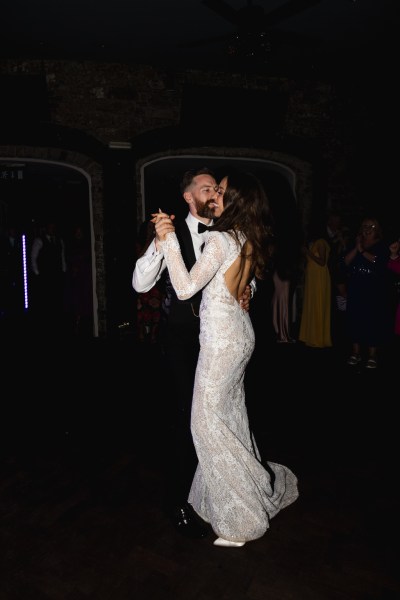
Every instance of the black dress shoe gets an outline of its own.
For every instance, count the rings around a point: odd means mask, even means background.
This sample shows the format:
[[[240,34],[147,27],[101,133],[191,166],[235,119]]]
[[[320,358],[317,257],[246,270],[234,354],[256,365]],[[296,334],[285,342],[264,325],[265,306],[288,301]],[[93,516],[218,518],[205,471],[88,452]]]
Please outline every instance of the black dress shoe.
[[[171,516],[175,527],[180,534],[193,539],[200,539],[206,537],[209,531],[206,525],[195,512],[191,506],[187,503],[175,508]]]

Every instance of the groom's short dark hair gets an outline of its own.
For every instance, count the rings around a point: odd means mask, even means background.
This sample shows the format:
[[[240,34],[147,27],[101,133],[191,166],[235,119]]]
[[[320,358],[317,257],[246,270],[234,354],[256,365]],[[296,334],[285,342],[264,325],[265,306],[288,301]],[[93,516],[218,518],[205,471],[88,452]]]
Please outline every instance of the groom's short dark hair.
[[[202,175],[204,174],[209,175],[215,179],[215,176],[213,171],[207,167],[203,167],[199,169],[195,169],[187,170],[183,175],[180,185],[180,189],[182,194],[184,193],[191,184],[193,180],[196,176]]]

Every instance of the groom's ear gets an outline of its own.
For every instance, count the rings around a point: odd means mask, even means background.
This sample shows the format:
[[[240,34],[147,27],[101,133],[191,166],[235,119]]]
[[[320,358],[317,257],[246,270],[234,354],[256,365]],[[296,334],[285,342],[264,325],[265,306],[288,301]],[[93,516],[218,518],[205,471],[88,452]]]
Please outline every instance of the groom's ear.
[[[187,191],[183,193],[183,197],[184,199],[187,203],[191,203],[193,201],[193,197],[191,192]]]

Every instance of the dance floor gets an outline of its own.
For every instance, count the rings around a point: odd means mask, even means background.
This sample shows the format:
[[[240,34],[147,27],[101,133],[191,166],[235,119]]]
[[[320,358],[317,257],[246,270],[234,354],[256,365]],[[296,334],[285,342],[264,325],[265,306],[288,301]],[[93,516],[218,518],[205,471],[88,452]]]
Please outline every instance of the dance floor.
[[[246,393],[250,422],[263,458],[288,465],[299,479],[300,499],[277,515],[264,537],[235,550],[213,547],[214,533],[199,541],[186,539],[174,530],[163,510],[163,485],[169,469],[164,460],[169,438],[169,404],[174,392],[163,369],[159,345],[138,342],[131,337],[110,340],[58,341],[52,346],[17,338],[9,351],[4,349],[1,430],[0,529],[2,539],[0,600],[397,600],[400,596],[397,543],[399,503],[397,480],[398,437],[396,412],[399,360],[398,347],[387,348],[377,371],[347,367],[344,349],[310,350],[299,344],[279,345],[261,334],[246,375]]]

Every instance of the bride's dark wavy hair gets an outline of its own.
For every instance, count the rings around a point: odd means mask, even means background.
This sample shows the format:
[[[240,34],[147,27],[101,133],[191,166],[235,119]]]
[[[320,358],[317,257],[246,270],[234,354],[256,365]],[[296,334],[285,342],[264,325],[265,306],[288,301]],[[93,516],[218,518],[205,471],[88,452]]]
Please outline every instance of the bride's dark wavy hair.
[[[271,219],[269,202],[264,188],[260,180],[250,172],[233,169],[227,172],[227,186],[223,197],[224,211],[216,221],[212,229],[216,231],[222,231],[229,232],[238,242],[240,231],[245,235],[252,248],[251,257],[253,272],[257,277],[262,278],[268,261],[268,247],[271,236]],[[243,258],[248,257],[244,245],[241,253]]]

